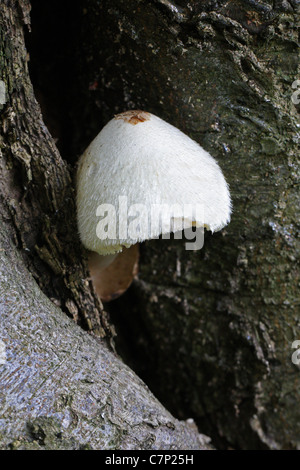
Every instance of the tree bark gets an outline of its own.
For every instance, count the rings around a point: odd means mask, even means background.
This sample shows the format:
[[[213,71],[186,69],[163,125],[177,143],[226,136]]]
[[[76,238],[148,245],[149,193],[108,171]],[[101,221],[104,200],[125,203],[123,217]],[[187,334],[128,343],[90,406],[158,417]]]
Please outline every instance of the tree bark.
[[[77,235],[72,171],[60,155],[44,123],[32,89],[27,67],[28,57],[24,42],[24,28],[30,28],[30,3],[26,0],[4,0],[1,5],[0,17],[1,25],[0,48],[1,94],[0,223],[0,318],[1,324],[0,341],[0,449],[210,449],[209,439],[199,434],[193,422],[181,422],[173,418],[153,396],[141,380],[110,351],[102,338],[111,341],[114,331],[88,279],[85,263],[85,255]],[[75,322],[91,332],[84,331]]]
[[[233,202],[232,222],[222,232],[206,236],[202,252],[186,252],[182,241],[151,241],[143,245],[139,277],[127,294],[109,307],[119,334],[118,348],[167,407],[179,417],[193,416],[201,428],[213,436],[218,445],[245,448],[290,449],[300,446],[299,369],[291,360],[293,341],[299,338],[299,278],[297,262],[299,254],[299,161],[299,126],[297,108],[291,99],[299,67],[297,30],[299,17],[298,2],[241,0],[229,2],[115,0],[103,1],[86,0],[81,39],[86,52],[81,58],[81,113],[86,117],[83,134],[98,132],[100,127],[93,117],[97,114],[104,125],[115,113],[132,107],[150,111],[178,127],[197,141],[218,160],[230,185]]]

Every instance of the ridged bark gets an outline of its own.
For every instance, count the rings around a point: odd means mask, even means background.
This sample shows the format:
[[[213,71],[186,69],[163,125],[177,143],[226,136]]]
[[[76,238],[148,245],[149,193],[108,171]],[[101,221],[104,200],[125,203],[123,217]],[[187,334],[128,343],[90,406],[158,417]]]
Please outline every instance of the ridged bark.
[[[299,76],[298,2],[237,0],[233,2],[168,1],[118,0],[101,1],[86,0],[82,40],[85,52],[81,59],[82,107],[85,111],[84,129],[94,135],[114,113],[136,108],[152,112],[178,127],[197,141],[217,159],[229,183],[233,200],[232,221],[221,233],[207,234],[202,252],[186,252],[183,242],[153,241],[141,246],[140,276],[128,293],[110,307],[122,341],[118,346],[138,372],[172,412],[181,417],[193,416],[203,430],[212,435],[220,445],[244,448],[294,448],[300,445],[299,368],[291,362],[293,340],[299,339],[299,277],[297,261],[299,257],[299,127],[297,107],[292,101],[293,83]],[[98,112],[99,120],[92,119]]]

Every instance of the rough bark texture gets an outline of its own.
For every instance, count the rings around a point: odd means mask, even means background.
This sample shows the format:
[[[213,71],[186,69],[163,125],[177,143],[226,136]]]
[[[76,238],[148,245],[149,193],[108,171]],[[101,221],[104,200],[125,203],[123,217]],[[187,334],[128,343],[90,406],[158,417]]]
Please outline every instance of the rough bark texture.
[[[30,2],[6,0],[1,3],[0,18],[1,25],[0,48],[1,92],[6,88],[5,96],[1,93],[0,220],[0,353],[0,449],[197,449],[210,448],[207,437],[200,436],[194,424],[177,421],[164,409],[138,377],[113,354],[99,337],[112,338],[113,330],[88,280],[84,260],[84,254],[77,237],[74,197],[74,185],[68,165],[62,160],[42,119],[39,107],[35,100],[27,69],[28,58],[24,43],[24,27],[29,27]],[[81,325],[94,333],[90,335],[68,318],[65,312]]]
[[[174,419],[154,397],[141,380],[99,340],[83,331],[45,296],[25,267],[22,259],[1,231],[0,240],[0,304],[1,340],[5,345],[7,363],[0,365],[0,449],[66,449],[119,449],[123,450],[158,449],[209,449],[209,439],[199,434],[193,422],[180,422]]]
[[[179,417],[193,416],[202,428],[223,445],[245,448],[294,448],[300,445],[299,370],[291,361],[291,342],[299,338],[299,282],[297,261],[299,253],[299,161],[299,126],[296,106],[291,102],[292,85],[298,74],[298,2],[249,0],[172,2],[168,0],[85,0],[81,42],[84,52],[80,60],[81,96],[76,104],[84,118],[80,123],[81,136],[94,135],[113,114],[128,108],[138,108],[153,112],[183,130],[196,140],[218,160],[230,185],[234,208],[231,224],[220,233],[206,235],[205,245],[201,252],[186,252],[182,242],[155,241],[146,243],[142,250],[139,278],[127,294],[110,307],[122,338],[118,346],[155,393]]]

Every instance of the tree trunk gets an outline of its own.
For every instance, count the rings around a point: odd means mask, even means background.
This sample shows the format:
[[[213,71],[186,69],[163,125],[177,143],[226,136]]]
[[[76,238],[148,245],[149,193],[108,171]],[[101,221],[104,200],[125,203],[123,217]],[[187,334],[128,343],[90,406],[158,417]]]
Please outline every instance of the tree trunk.
[[[114,332],[88,278],[85,263],[85,254],[77,235],[72,170],[61,157],[44,123],[32,89],[27,67],[28,57],[24,42],[24,28],[30,28],[30,3],[26,0],[4,0],[1,5],[0,68],[1,72],[0,93],[1,118],[0,205],[0,317],[1,321],[0,344],[0,449],[197,449],[210,448],[207,437],[198,434],[196,426],[191,422],[179,422],[170,415],[135,374],[114,354],[110,351],[102,338],[111,343]],[[91,333],[86,332],[72,321],[67,315]]]
[[[146,243],[142,248],[139,277],[127,294],[111,305],[110,309],[119,334],[118,349],[167,407],[179,417],[193,416],[202,430],[212,435],[220,447],[288,449],[300,446],[299,369],[291,360],[293,341],[299,339],[299,283],[297,261],[299,253],[299,213],[298,180],[299,126],[296,106],[291,99],[299,65],[297,26],[299,17],[298,2],[237,0],[233,2],[148,0],[85,0],[81,37],[84,53],[80,56],[78,72],[81,94],[73,109],[82,136],[94,135],[113,114],[129,108],[146,109],[175,125],[195,139],[218,160],[230,185],[233,202],[232,222],[221,233],[207,234],[202,252],[185,252],[183,242],[157,240]],[[78,119],[78,108],[84,120]]]

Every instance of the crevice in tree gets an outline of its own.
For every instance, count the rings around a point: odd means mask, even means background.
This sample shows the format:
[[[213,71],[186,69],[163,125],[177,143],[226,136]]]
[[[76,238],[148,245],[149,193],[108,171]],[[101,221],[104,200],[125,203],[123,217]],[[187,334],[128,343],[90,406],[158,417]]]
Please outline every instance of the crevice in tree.
[[[78,80],[78,49],[81,45],[80,40],[80,24],[83,13],[82,3],[78,0],[64,1],[54,0],[50,2],[42,2],[38,0],[33,0],[31,14],[31,31],[26,33],[26,45],[30,56],[29,65],[29,70],[36,97],[41,107],[43,118],[63,158],[74,165],[81,150],[80,141],[81,136],[77,134],[80,127],[80,123],[75,127],[72,111],[80,100],[80,89],[73,86]]]

